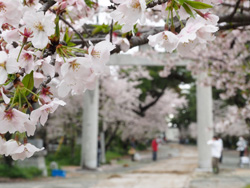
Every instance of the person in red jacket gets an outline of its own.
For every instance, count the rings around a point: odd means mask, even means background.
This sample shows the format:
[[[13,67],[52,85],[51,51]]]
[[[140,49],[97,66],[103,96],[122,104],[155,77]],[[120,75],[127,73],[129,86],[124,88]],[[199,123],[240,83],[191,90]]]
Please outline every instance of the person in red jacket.
[[[154,138],[152,141],[151,145],[153,153],[153,158],[152,156],[153,161],[156,161],[157,160],[157,156],[158,146],[157,138]]]

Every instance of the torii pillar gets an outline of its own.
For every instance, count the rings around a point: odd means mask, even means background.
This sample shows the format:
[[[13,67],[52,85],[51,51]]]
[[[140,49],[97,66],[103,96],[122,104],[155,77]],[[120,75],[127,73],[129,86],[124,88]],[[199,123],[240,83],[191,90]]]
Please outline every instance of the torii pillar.
[[[97,168],[97,153],[98,133],[98,118],[99,98],[99,85],[97,82],[95,90],[89,91],[91,90],[87,90],[84,94],[84,99],[83,97],[84,103],[83,113],[82,134],[82,141],[81,160],[81,167],[87,169],[92,169],[92,170]]]
[[[196,88],[197,94],[196,92],[197,104],[197,131],[198,153],[198,161],[199,169],[207,171],[211,171],[211,150],[210,146],[207,145],[207,141],[213,138],[213,120],[212,95],[212,87],[210,86],[206,86],[199,84],[199,81],[206,79],[207,75],[206,73],[201,73],[203,74],[198,75]]]

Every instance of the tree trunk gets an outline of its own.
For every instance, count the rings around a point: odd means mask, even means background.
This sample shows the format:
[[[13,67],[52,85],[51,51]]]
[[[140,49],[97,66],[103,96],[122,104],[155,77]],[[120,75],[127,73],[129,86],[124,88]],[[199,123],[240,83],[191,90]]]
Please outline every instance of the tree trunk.
[[[105,146],[105,150],[107,151],[107,150],[110,146],[112,142],[112,141],[114,138],[116,134],[119,129],[119,123],[118,123],[115,129],[109,138]]]

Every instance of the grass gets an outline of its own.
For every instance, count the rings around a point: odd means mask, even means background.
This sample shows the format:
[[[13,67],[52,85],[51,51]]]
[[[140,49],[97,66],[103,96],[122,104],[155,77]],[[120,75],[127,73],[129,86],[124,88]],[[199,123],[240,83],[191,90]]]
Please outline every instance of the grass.
[[[107,163],[110,163],[111,160],[118,159],[122,157],[123,155],[120,153],[112,151],[107,151],[106,154],[106,159]]]
[[[60,149],[60,150],[55,153],[50,153],[46,156],[45,161],[46,159],[46,164],[48,175],[51,175],[50,163],[54,161],[55,162],[58,164],[58,168],[61,169],[61,166],[79,165],[80,165],[81,155],[81,147],[80,145],[76,146],[75,151],[75,155],[73,158],[71,155],[71,148],[68,146],[62,145]]]
[[[250,184],[249,184],[244,187],[245,188],[250,188]]]
[[[39,169],[35,167],[22,167],[16,166],[10,167],[4,164],[0,164],[0,177],[13,178],[19,178],[30,179],[41,176],[42,175],[42,171]]]
[[[73,158],[71,155],[71,148],[68,146],[61,146],[61,149],[57,152],[52,154],[48,154],[46,157],[46,165],[48,166],[53,161],[58,162],[56,163],[60,166],[78,165],[80,164],[80,159],[81,155],[80,154],[81,150],[80,146],[77,146],[75,151],[75,155]]]

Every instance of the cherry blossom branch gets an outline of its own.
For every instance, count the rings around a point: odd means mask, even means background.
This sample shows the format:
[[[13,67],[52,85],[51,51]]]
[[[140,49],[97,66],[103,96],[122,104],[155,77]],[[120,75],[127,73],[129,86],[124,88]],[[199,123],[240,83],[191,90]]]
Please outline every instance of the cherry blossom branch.
[[[88,38],[88,41],[90,41],[94,44],[96,44],[97,43],[105,40],[105,38]],[[82,40],[76,39],[72,39],[71,42],[72,42],[77,45],[78,45],[82,44]]]
[[[138,37],[136,36],[131,37],[130,41],[129,39],[130,44],[130,48],[132,48],[136,46],[141,46],[139,45],[147,44],[148,42],[148,37],[149,35],[153,35],[160,32],[164,30],[164,28],[158,27],[159,28],[152,29]],[[116,45],[116,47],[111,53],[111,54],[118,53],[122,50],[121,49],[119,45]]]
[[[237,14],[232,18],[231,19],[230,15],[225,16],[221,16],[218,22],[218,23],[227,22],[248,22],[250,19],[250,15],[242,14]]]
[[[53,0],[47,0],[40,9],[40,11],[41,11],[45,12],[51,8],[49,7],[51,7],[57,2]]]
[[[156,5],[160,5],[165,3],[169,1],[170,0],[155,0],[153,1],[148,4],[147,3],[147,8],[152,8],[156,6]]]
[[[241,0],[238,0],[235,6],[233,11],[230,16],[230,18],[231,20],[234,16],[236,12],[239,7]]]
[[[223,26],[219,26],[219,30],[222,30],[235,29],[239,27],[245,26],[249,26],[250,25],[250,21],[248,22],[238,23],[232,24],[228,24]]]
[[[235,4],[223,3],[222,4],[223,6],[230,7],[235,7]],[[238,7],[243,10],[248,11],[250,10],[250,7],[240,6]]]
[[[113,18],[110,25],[110,41],[112,44],[113,38]]]
[[[67,25],[78,35],[82,42],[82,45],[85,46],[89,47],[89,43],[85,41],[81,34],[66,20],[60,15],[59,16],[60,20],[61,20]]]
[[[147,8],[152,8],[158,5],[160,5],[165,3],[169,1],[170,0],[153,0],[153,1],[147,4]],[[116,7],[112,5],[108,6],[109,9],[116,10]],[[113,1],[112,0],[109,2],[113,3]],[[120,4],[116,4],[114,5],[118,5]]]

